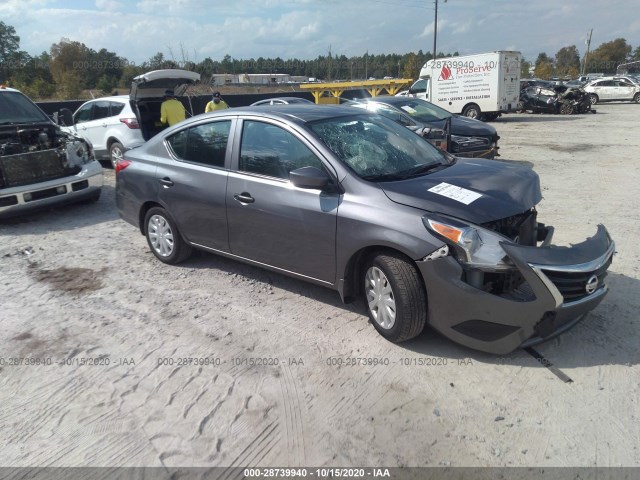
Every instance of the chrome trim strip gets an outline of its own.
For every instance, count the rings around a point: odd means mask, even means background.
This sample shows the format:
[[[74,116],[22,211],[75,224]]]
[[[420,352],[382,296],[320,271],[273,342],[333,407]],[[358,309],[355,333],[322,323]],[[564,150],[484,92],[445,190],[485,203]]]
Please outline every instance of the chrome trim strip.
[[[577,306],[581,304],[586,303],[594,299],[604,295],[608,292],[608,286],[604,285],[591,294],[574,301],[565,303],[561,306],[562,308],[569,307]]]
[[[559,308],[563,303],[564,299],[558,289],[548,277],[542,272],[540,268],[534,265],[530,264],[529,265],[536,274],[547,288],[553,297],[555,301],[555,308]]]
[[[230,258],[234,259],[257,266],[266,268],[280,272],[284,274],[308,280],[334,288],[336,284],[318,279],[317,278],[304,275],[284,269],[250,259],[227,252],[218,250],[195,243],[189,242],[192,245],[201,249]]]
[[[589,262],[573,265],[548,265],[528,264],[533,268],[540,268],[538,269],[570,273],[575,273],[588,272],[596,270],[603,266],[613,254],[615,250],[615,244],[612,240],[611,243],[605,254],[598,258]]]

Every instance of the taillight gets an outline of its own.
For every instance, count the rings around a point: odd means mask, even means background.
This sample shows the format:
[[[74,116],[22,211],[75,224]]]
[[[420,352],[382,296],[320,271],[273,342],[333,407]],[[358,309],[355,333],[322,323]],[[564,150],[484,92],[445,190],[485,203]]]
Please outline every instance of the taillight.
[[[116,163],[115,172],[117,174],[121,171],[127,168],[131,163],[131,161],[129,160],[123,159]]]
[[[121,118],[120,121],[121,122],[125,124],[131,129],[140,129],[140,126],[136,118]]]

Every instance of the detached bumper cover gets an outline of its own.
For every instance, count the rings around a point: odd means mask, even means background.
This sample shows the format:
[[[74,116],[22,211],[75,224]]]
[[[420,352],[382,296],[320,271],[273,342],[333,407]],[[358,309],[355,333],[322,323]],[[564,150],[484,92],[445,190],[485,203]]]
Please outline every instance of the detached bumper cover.
[[[428,304],[430,325],[452,340],[471,348],[497,354],[508,353],[522,346],[529,346],[549,339],[571,328],[602,301],[608,290],[604,282],[616,246],[604,226],[599,225],[596,235],[579,244],[568,247],[532,247],[503,243],[502,247],[526,281],[517,296],[500,296],[480,290],[464,282],[463,267],[451,256],[431,261],[416,262],[428,288]]]

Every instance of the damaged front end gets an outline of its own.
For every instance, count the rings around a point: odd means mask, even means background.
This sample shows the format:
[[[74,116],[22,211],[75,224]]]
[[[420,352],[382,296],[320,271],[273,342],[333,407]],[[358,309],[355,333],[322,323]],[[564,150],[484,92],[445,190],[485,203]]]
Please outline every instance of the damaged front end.
[[[596,234],[580,244],[564,247],[550,245],[554,229],[538,222],[533,208],[527,212],[481,225],[474,225],[449,217],[430,214],[423,218],[423,222],[429,231],[445,242],[445,246],[417,263],[425,280],[429,296],[429,319],[431,325],[445,335],[457,342],[475,349],[498,354],[502,354],[549,339],[571,328],[602,301],[607,291],[605,281],[607,270],[611,263],[615,245],[604,226],[599,225]]]
[[[62,131],[54,123],[42,122],[40,123],[20,124],[2,127],[0,131],[0,216],[5,217],[40,206],[44,206],[70,199],[79,199],[87,197],[97,198],[103,183],[101,167],[95,159],[90,144],[84,140]]]

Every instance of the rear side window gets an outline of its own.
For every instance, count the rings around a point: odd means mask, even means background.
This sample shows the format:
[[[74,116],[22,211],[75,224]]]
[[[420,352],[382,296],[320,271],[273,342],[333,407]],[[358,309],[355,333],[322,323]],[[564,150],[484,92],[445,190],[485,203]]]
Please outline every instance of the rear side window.
[[[241,171],[288,180],[290,171],[303,167],[312,166],[320,169],[324,168],[320,159],[305,145],[297,138],[289,132],[279,127],[262,122],[246,121],[243,124],[239,169]]]
[[[125,104],[123,103],[114,102],[110,102],[110,106],[111,116],[115,116],[120,114],[124,108]]]
[[[231,121],[220,121],[203,124],[180,131],[168,138],[168,142],[171,150],[178,159],[208,166],[219,167],[224,167],[227,145],[231,123]]]

